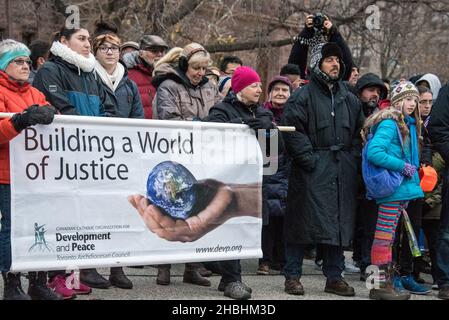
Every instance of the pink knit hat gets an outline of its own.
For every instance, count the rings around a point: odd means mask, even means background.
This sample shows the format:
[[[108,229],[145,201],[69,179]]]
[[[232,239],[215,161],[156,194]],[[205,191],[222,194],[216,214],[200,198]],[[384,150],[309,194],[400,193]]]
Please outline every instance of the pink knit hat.
[[[236,94],[238,93],[248,86],[252,84],[257,82],[261,82],[260,78],[256,71],[251,68],[247,66],[242,66],[237,68],[232,76],[231,83],[231,87],[233,92]]]

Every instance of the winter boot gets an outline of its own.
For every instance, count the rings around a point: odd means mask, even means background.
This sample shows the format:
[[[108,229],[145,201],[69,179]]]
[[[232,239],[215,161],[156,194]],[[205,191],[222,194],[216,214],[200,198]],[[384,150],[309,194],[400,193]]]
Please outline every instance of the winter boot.
[[[23,290],[21,286],[20,273],[2,272],[2,275],[4,283],[4,295],[3,299],[6,300],[31,300],[30,296],[26,294]]]
[[[394,270],[393,266],[390,264],[386,265],[379,266],[379,289],[371,289],[369,294],[369,298],[375,300],[406,300],[410,299],[410,292],[400,291],[396,290],[393,284]]]
[[[62,300],[62,297],[47,286],[47,272],[29,272],[28,275],[29,283],[28,294],[32,300]]]
[[[80,273],[80,281],[86,285],[92,288],[102,289],[106,289],[110,287],[111,283],[101,275],[98,272],[95,268],[90,268],[92,269],[82,269]]]
[[[114,267],[110,269],[111,273],[109,277],[109,280],[113,286],[123,289],[132,289],[133,287],[133,283],[129,280],[131,279],[127,278],[123,271],[123,267]]]
[[[171,265],[169,264],[165,264],[163,265],[158,265],[157,268],[158,270],[156,282],[159,285],[169,285],[170,283],[170,273]]]
[[[199,264],[193,263],[186,263],[185,265],[185,269],[183,277],[183,282],[202,286],[211,286],[211,282],[207,279],[204,277],[202,277],[199,271]]]

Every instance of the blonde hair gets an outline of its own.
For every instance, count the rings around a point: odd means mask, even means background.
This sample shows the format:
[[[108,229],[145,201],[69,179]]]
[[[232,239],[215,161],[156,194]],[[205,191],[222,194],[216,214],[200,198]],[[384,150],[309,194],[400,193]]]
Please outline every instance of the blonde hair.
[[[211,58],[209,53],[205,51],[199,51],[192,55],[188,61],[188,64],[192,66],[196,66],[200,65],[204,63],[207,63],[208,67],[211,63]]]
[[[172,64],[178,64],[179,58],[180,57],[183,50],[184,49],[179,47],[175,47],[171,49],[155,64],[155,69],[159,66],[164,63]]]

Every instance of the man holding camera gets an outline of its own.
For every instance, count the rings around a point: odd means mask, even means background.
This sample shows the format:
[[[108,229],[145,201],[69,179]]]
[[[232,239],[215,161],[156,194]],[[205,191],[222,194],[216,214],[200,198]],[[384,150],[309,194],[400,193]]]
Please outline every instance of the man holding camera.
[[[336,27],[327,16],[321,13],[317,13],[314,15],[308,15],[306,18],[305,27],[299,35],[295,39],[289,58],[288,62],[299,66],[301,73],[301,78],[306,79],[307,72],[306,70],[307,64],[308,48],[313,47],[322,42],[334,42],[339,46],[342,52],[342,60],[346,67],[343,75],[342,80],[349,80],[354,65],[350,49]]]
[[[342,278],[344,256],[343,249],[352,241],[356,211],[357,175],[357,159],[360,155],[361,143],[360,132],[364,119],[362,108],[359,100],[348,89],[341,79],[345,69],[342,59],[342,51],[336,43],[320,44],[313,48],[310,69],[312,73],[310,83],[300,90],[295,91],[285,105],[282,124],[295,127],[296,131],[283,133],[286,148],[292,160],[287,199],[287,206],[285,218],[286,265],[284,269],[285,277],[285,293],[296,295],[304,295],[304,290],[300,281],[305,248],[311,244],[319,244],[323,256],[323,272],[327,279],[325,292],[343,296],[355,296],[355,291]]]

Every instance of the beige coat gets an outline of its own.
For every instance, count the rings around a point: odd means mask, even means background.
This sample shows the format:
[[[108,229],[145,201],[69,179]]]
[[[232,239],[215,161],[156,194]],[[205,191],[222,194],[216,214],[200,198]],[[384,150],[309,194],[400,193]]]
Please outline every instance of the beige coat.
[[[220,102],[222,98],[219,93],[217,87],[210,82],[205,77],[198,86],[194,87],[183,72],[169,64],[161,64],[154,72],[154,79],[153,84],[157,87],[157,91],[153,106],[153,119],[170,120],[200,120],[207,116],[211,107]]]

